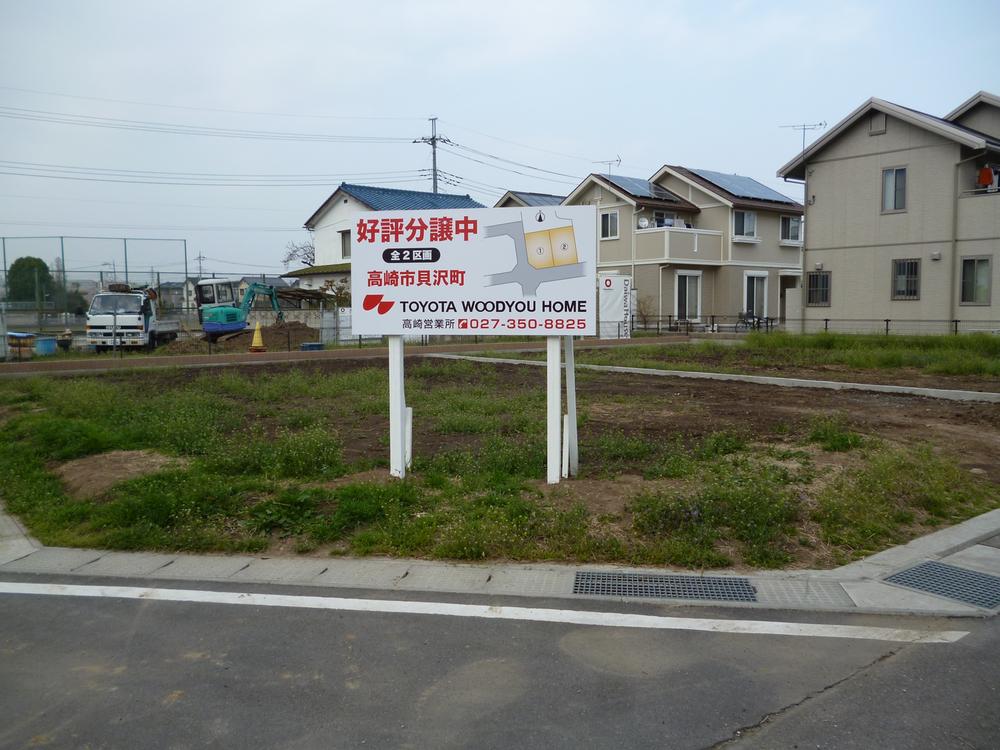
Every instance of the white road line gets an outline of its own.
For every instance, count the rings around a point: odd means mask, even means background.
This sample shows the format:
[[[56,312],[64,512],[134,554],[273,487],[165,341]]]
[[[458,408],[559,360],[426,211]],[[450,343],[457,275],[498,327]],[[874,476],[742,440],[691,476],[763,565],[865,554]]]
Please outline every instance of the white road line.
[[[438,602],[362,599],[198,590],[8,582],[0,582],[0,594],[10,594],[108,598],[319,609],[377,613],[410,614],[544,622],[594,626],[673,630],[686,630],[738,634],[860,639],[912,643],[953,643],[968,635],[968,631],[913,630],[876,627],[766,621],[668,617],[609,612],[481,605]]]

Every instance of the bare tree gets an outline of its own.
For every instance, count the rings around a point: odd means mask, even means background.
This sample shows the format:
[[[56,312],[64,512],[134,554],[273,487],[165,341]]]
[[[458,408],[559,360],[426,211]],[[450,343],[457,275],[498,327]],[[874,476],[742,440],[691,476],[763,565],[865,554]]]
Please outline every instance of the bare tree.
[[[644,329],[649,327],[649,322],[654,316],[655,302],[650,296],[637,296],[635,313]]]
[[[320,287],[320,291],[325,292],[333,296],[337,307],[349,307],[351,303],[350,284],[349,278],[342,278],[336,281],[329,279]]]
[[[291,241],[286,245],[285,252],[282,261],[286,269],[294,261],[300,262],[307,266],[313,266],[315,263],[315,248],[311,239],[304,242],[297,242]]]

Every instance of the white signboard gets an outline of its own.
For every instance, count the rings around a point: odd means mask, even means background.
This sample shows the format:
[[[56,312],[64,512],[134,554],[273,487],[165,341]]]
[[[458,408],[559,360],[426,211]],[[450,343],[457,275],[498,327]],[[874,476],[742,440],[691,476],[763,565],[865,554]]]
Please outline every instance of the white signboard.
[[[563,336],[596,334],[595,295],[597,242],[595,206],[548,206],[538,208],[452,209],[428,211],[389,211],[358,213],[352,226],[352,334],[357,335],[524,335]]]
[[[599,277],[598,292],[600,311],[600,338],[630,338],[631,309],[631,277],[627,276],[611,274],[604,274]]]

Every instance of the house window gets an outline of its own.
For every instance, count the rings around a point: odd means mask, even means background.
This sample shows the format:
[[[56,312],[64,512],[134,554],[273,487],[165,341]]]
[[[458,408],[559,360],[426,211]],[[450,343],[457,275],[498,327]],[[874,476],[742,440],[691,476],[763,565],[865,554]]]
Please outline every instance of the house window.
[[[601,213],[601,240],[612,239],[617,239],[619,235],[618,224],[618,210],[605,212]]]
[[[748,316],[763,318],[767,318],[767,284],[768,278],[767,273],[745,272],[745,288],[744,309]]]
[[[351,258],[351,230],[340,231],[341,245],[341,255],[342,259],[346,260]]]
[[[806,304],[809,306],[830,306],[830,298],[831,272],[826,271],[807,272],[807,291]]]
[[[782,242],[801,243],[801,217],[793,216],[780,216],[780,239]]]
[[[734,212],[734,235],[737,237],[756,238],[756,213],[753,211],[746,211],[738,210]]]
[[[886,132],[886,122],[887,120],[885,112],[873,112],[870,114],[869,125],[869,135],[871,136],[883,134]]]
[[[990,305],[991,291],[991,256],[982,257],[962,257],[961,294],[961,304],[974,305]]]
[[[700,272],[686,272],[680,271],[675,273],[676,293],[676,306],[675,313],[678,320],[688,320],[695,321],[700,319],[701,289],[701,280],[702,276]]]
[[[902,211],[906,209],[906,167],[895,167],[882,170],[882,212]]]
[[[920,263],[919,259],[892,260],[893,276],[892,300],[919,300],[919,289]]]
[[[654,211],[654,225],[657,227],[678,226],[678,222],[676,220],[676,216],[673,212],[658,211]]]

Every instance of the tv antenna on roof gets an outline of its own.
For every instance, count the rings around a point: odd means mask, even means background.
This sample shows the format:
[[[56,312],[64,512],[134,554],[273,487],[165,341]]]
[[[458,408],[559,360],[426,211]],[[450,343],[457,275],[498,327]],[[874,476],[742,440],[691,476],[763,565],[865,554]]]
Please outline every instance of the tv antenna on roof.
[[[808,124],[781,125],[780,128],[787,128],[800,130],[802,134],[802,152],[805,152],[805,145],[806,131],[817,130],[821,130],[827,128],[827,124],[824,120],[823,122]]]
[[[612,165],[616,166],[620,166],[621,162],[621,156],[617,154],[615,159],[603,160],[597,160],[592,163],[607,164],[607,174],[610,175],[612,171]]]

